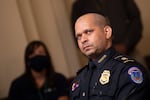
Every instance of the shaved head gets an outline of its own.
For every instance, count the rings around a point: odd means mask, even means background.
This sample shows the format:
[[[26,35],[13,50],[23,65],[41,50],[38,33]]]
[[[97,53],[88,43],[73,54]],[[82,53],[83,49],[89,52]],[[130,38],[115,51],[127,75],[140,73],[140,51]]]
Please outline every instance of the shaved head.
[[[95,13],[88,13],[84,15],[79,17],[76,21],[77,24],[78,22],[79,21],[83,19],[88,16],[91,20],[94,20],[92,21],[96,24],[94,25],[97,25],[103,26],[110,25],[110,23],[107,17],[105,17],[102,15]]]
[[[110,48],[112,43],[111,42],[112,30],[107,19],[108,18],[106,18],[102,15],[95,13],[90,13],[83,15],[78,18],[75,24],[75,34],[78,44],[79,47],[82,53],[94,60],[98,55],[107,49]]]

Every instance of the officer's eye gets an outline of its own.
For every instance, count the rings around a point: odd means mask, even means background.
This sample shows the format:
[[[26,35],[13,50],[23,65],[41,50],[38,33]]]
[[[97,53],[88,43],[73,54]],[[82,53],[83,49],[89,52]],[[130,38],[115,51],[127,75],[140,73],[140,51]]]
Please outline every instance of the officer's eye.
[[[86,35],[87,34],[91,34],[94,30],[92,29],[88,29],[90,30],[85,30]]]
[[[76,40],[80,40],[82,35],[83,34],[77,34],[76,36]]]

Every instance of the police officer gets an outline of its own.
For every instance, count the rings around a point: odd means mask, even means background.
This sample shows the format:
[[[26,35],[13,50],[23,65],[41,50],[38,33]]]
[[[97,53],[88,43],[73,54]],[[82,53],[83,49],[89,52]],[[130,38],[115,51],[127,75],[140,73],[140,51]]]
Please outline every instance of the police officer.
[[[137,5],[136,2],[136,0],[74,0],[75,2],[73,3],[71,15],[72,27],[73,29],[75,21],[78,17],[88,12],[97,12],[101,13],[102,10],[105,14],[106,14],[110,21],[113,29],[113,44],[114,48],[118,51],[129,55],[135,53],[135,48],[140,41],[142,37],[142,32],[143,28],[142,23],[140,10]],[[133,38],[134,36],[134,40]],[[74,33],[74,30],[73,31]]]
[[[88,65],[87,65],[80,70],[77,74],[71,85],[70,98],[70,100],[150,100],[149,96],[148,95],[149,85],[148,76],[146,71],[142,65],[137,62],[133,59],[125,55],[120,54],[113,49],[112,46],[112,28],[110,27],[108,19],[102,14],[90,13],[88,13],[83,15],[78,18],[75,24],[75,34],[78,44],[79,47],[82,53],[87,56],[89,60]]]

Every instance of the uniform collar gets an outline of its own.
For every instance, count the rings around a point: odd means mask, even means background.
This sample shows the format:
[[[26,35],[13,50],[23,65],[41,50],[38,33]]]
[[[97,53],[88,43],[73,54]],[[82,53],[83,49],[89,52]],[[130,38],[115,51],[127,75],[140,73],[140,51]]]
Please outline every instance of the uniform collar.
[[[108,49],[99,55],[95,61],[91,61],[91,59],[89,59],[88,66],[89,64],[89,68],[97,68],[95,67],[100,68],[102,68],[99,66],[101,66],[115,54],[115,51],[112,47]]]

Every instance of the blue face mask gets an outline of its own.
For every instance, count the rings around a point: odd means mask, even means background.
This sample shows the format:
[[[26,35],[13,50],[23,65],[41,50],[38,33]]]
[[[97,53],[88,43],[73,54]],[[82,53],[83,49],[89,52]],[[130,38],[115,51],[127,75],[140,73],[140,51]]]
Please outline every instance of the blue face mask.
[[[50,66],[50,62],[48,57],[46,56],[40,55],[38,55],[30,59],[29,60],[29,67],[34,70],[38,72],[40,72],[44,69],[48,69]]]

